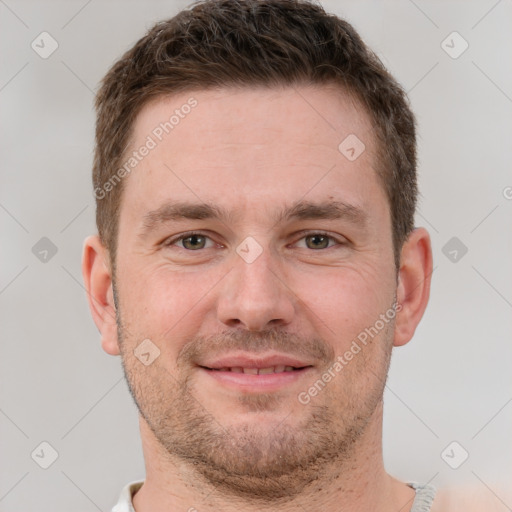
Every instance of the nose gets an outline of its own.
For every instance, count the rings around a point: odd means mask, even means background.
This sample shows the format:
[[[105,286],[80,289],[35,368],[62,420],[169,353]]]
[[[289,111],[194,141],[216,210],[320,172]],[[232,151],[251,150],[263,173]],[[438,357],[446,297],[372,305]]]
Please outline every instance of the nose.
[[[218,319],[224,324],[230,327],[243,327],[251,331],[260,331],[290,324],[294,316],[297,299],[285,282],[268,248],[265,248],[258,258],[250,263],[237,255],[234,258],[234,269],[227,275],[219,292],[217,308]]]

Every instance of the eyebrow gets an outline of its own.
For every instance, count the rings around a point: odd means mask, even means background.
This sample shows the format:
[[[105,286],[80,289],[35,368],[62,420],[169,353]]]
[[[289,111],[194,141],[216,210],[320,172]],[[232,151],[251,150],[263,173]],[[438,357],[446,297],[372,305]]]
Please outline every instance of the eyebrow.
[[[300,200],[291,206],[285,207],[278,212],[274,217],[275,224],[297,220],[333,220],[344,219],[361,229],[366,228],[368,219],[367,213],[360,207],[340,200],[324,202],[316,202]],[[235,213],[231,212],[220,206],[207,203],[197,203],[181,201],[173,201],[165,204],[155,210],[146,213],[143,217],[140,236],[144,237],[155,229],[172,221],[213,219],[228,222],[232,221],[237,217]]]

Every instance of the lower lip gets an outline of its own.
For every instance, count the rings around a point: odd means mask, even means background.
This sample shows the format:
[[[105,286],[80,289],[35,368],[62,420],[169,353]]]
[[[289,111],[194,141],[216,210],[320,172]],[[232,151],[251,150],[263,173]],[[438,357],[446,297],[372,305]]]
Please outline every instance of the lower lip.
[[[303,378],[313,367],[306,367],[302,369],[292,371],[268,374],[247,374],[228,371],[212,370],[204,368],[200,368],[200,370],[225,386],[241,391],[250,392],[267,392],[276,391],[284,387],[292,384]]]

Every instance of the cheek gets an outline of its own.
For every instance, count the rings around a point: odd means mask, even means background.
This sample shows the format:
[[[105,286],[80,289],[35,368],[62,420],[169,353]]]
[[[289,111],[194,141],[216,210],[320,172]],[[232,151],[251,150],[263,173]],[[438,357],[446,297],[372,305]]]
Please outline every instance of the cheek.
[[[123,321],[130,323],[130,331],[155,341],[162,350],[176,354],[189,338],[196,335],[201,326],[205,313],[204,308],[208,301],[208,294],[219,280],[217,273],[201,271],[193,272],[176,272],[165,266],[155,268],[140,268],[138,272],[132,274],[138,277],[125,279],[125,283],[122,307],[123,315]]]
[[[332,339],[334,348],[337,352],[341,351],[366,328],[374,324],[380,314],[385,312],[392,302],[392,291],[387,283],[380,282],[378,269],[368,266],[355,268],[340,267],[302,275],[291,287],[304,305],[304,313],[311,320],[326,339]]]

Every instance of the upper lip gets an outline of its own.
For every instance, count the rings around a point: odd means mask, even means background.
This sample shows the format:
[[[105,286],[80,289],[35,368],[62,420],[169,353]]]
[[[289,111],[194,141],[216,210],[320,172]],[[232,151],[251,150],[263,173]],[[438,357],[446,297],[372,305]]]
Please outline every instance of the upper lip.
[[[234,367],[251,368],[268,368],[276,366],[292,366],[296,368],[311,366],[311,364],[289,355],[283,354],[261,355],[244,353],[235,355],[228,355],[216,358],[206,359],[198,365],[200,366],[212,369],[230,368]]]

